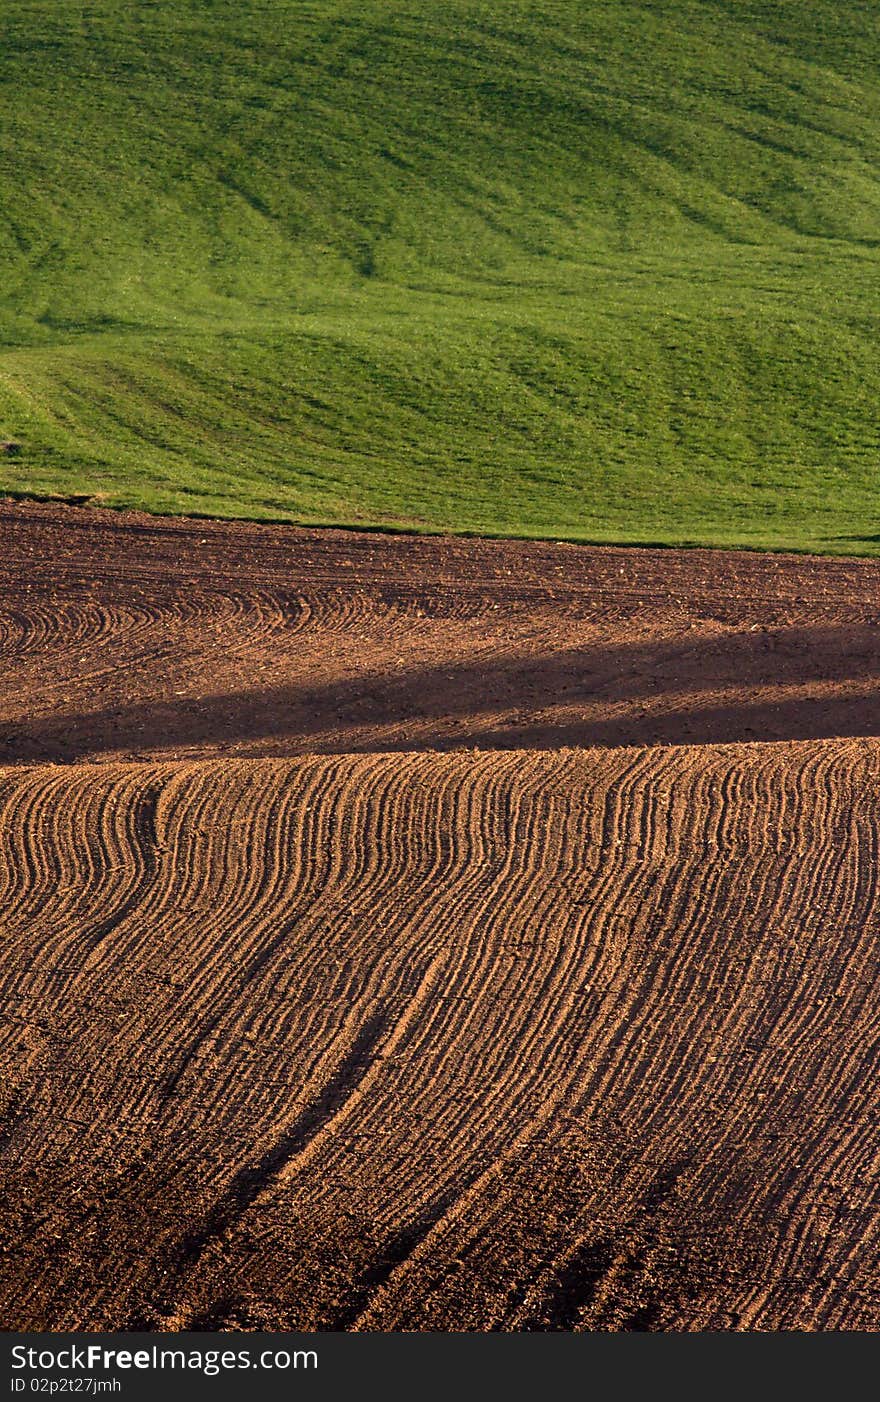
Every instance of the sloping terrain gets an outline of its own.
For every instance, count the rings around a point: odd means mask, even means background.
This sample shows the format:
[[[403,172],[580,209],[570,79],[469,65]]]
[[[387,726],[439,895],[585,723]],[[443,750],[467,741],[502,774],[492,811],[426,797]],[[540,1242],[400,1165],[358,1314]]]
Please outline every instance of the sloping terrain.
[[[880,734],[880,566],[871,562],[709,552],[593,550],[555,545],[410,538],[221,523],[168,521],[110,513],[0,503],[0,760],[5,763],[452,748],[514,748],[812,738]]]
[[[0,512],[0,1314],[5,1329],[874,1330],[880,1327],[878,1161],[880,738],[876,738],[880,569],[847,561],[364,536],[5,505]],[[705,744],[755,733],[779,743]]]
[[[739,1330],[876,1329],[880,1323],[880,1218],[877,1197],[879,743],[853,742],[473,755],[398,755],[5,770],[0,778],[0,907],[3,924],[3,1261],[0,1312],[8,1328],[160,1328]]]
[[[880,35],[873,6],[856,0],[611,0],[219,0],[3,0],[0,27],[0,441],[0,490],[93,498],[160,511],[610,541],[754,545],[876,555],[880,534],[876,472],[880,375],[876,353],[880,225]]]

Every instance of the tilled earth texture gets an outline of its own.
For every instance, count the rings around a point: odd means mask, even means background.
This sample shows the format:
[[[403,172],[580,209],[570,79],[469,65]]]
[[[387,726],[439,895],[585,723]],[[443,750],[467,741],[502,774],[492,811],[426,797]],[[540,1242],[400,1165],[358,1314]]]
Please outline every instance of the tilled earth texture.
[[[878,729],[880,566],[866,562],[325,533],[7,504],[0,507],[0,1164],[0,1321],[6,1329],[157,1329],[748,1331],[876,1330],[880,1325],[880,1136],[876,1090],[880,1043],[880,743]]]

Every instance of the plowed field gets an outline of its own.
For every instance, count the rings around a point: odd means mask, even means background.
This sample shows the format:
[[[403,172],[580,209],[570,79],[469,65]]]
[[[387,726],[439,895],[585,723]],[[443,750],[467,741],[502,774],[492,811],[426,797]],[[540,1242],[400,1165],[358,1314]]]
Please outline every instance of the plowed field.
[[[719,742],[880,734],[880,562],[701,551],[591,549],[565,545],[384,536],[172,520],[0,503],[0,763],[391,750]]]
[[[877,1069],[880,1058],[880,745],[876,709],[880,568],[856,562],[349,536],[5,506],[0,514],[0,712],[5,766],[0,773],[1,1320],[7,1329],[830,1330],[880,1328]]]

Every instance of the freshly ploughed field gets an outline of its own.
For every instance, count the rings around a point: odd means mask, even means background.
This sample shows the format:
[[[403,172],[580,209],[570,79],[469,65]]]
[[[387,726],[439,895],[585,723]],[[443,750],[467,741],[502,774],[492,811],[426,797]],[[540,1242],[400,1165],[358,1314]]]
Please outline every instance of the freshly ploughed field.
[[[636,550],[536,543],[384,535],[172,519],[0,502],[0,763],[95,762],[117,759],[291,756],[319,752],[716,743],[880,735],[880,561],[692,550]]]
[[[0,867],[2,1132],[0,1317],[7,1329],[840,1330],[880,1328],[880,1138],[875,1090],[880,1052],[880,738],[880,565],[865,561],[382,536],[118,515],[29,504],[0,505]]]

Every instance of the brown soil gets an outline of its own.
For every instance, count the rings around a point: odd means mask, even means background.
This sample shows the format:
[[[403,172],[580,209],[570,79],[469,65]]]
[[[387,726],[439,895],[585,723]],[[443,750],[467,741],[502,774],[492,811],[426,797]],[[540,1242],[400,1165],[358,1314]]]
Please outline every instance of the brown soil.
[[[229,755],[286,756],[315,752],[719,742],[880,734],[880,562],[701,551],[591,549],[563,545],[384,536],[120,516],[106,511],[0,504],[0,763]]]
[[[880,742],[875,741],[880,567],[862,562],[379,537],[134,518],[11,504],[0,509],[0,711],[6,768],[0,771],[0,1320],[7,1329],[876,1330],[880,1325],[880,1221],[876,1200]],[[783,743],[709,745],[757,734]]]

